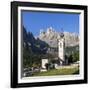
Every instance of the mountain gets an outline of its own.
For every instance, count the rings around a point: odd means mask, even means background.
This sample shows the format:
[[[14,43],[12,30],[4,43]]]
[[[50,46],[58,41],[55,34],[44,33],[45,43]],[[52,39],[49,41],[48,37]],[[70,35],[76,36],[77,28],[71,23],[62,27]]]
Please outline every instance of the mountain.
[[[76,46],[79,45],[79,35],[75,33],[64,32],[65,42],[65,46],[67,47],[68,45],[68,47],[72,46]]]
[[[58,54],[57,39],[61,37],[62,35],[62,33],[59,33],[55,31],[52,27],[48,28],[46,32],[42,31],[41,31],[39,36],[38,37],[32,36],[34,35],[30,32],[27,32],[27,31],[24,27],[22,28],[23,32],[23,66],[24,68],[29,67],[36,66],[34,67],[42,65],[41,64],[41,60],[44,58],[50,58],[48,59],[54,58],[58,58]],[[74,33],[64,32],[65,42],[66,47],[65,48],[65,55],[70,55],[75,52],[77,52],[75,53],[79,52],[79,36]]]
[[[45,30],[41,30],[39,35],[38,38],[43,41],[44,41],[51,47],[57,47],[58,43],[57,44],[57,39],[60,38],[62,33],[58,32],[57,32],[51,27],[49,28],[48,28]],[[79,35],[75,33],[65,32],[63,32],[65,40],[65,45],[66,47],[71,46],[75,46],[79,44]]]
[[[41,53],[42,54],[46,53],[48,46],[49,45],[45,42],[39,39],[40,38],[35,39],[35,38],[31,32],[27,32],[25,28],[23,26],[23,47],[28,49],[28,51],[33,53],[36,54],[34,53],[39,54]]]
[[[79,45],[74,46],[66,47],[65,50],[66,55],[71,55],[71,54],[79,52]]]

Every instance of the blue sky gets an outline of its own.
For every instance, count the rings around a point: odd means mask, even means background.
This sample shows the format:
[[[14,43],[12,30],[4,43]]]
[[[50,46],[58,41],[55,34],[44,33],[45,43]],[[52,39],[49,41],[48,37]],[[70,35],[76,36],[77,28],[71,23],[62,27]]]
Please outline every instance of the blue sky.
[[[61,12],[57,13],[55,13],[51,12],[53,13],[43,12],[38,12],[26,11],[22,11],[22,23],[24,27],[25,27],[28,32],[29,32],[29,31],[33,33],[34,36],[38,36],[40,31],[40,29],[44,29],[45,32],[47,28],[51,26],[56,30],[54,31],[60,32],[63,27],[63,31],[72,32],[80,33],[79,32],[79,14],[75,14],[65,13],[59,13]]]

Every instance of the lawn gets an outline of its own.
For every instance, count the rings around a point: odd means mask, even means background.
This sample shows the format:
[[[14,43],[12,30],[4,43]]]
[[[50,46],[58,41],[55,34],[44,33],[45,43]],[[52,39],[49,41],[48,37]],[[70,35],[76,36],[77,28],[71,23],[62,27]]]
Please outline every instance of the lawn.
[[[77,67],[73,68],[66,68],[54,69],[43,72],[36,73],[32,76],[47,76],[60,75],[66,75],[79,74],[79,68]]]

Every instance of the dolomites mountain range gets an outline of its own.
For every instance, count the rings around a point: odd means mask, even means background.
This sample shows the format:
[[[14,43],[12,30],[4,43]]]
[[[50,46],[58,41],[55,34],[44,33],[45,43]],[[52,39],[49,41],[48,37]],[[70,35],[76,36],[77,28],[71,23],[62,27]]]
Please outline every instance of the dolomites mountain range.
[[[51,27],[50,27],[45,30],[40,30],[40,33],[38,37],[39,39],[45,42],[50,46],[53,47],[57,47],[58,43],[57,40],[60,39],[61,33],[62,32],[56,32],[56,30],[55,30]],[[79,44],[79,35],[78,34],[74,32],[75,33],[67,32],[63,32],[65,40],[65,47],[72,46],[80,45]]]

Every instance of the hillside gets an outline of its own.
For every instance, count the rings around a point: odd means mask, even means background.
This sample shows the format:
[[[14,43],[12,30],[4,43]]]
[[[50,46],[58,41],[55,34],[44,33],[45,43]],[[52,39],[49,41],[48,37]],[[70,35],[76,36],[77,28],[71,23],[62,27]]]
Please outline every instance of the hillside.
[[[26,32],[26,30],[23,26],[23,45],[25,49],[26,47],[30,50],[35,54],[36,53],[40,53],[38,54],[43,53],[45,54],[47,50],[48,46],[48,44],[38,38],[36,40],[31,32]]]

